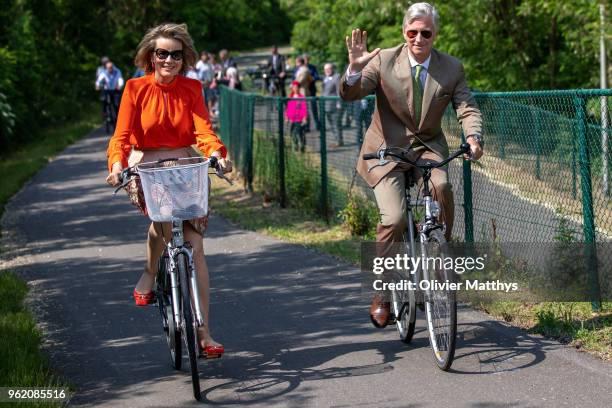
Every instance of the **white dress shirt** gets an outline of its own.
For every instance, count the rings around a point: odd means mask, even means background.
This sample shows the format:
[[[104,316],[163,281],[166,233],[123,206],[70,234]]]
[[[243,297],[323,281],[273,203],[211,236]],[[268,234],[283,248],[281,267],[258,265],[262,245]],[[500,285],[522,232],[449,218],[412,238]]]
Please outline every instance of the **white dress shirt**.
[[[409,51],[408,55],[411,67],[411,76],[414,77],[416,70],[416,65],[422,65],[423,69],[421,70],[420,77],[421,84],[424,88],[426,80],[429,66],[431,58],[431,54],[422,64],[419,64]],[[346,77],[346,85],[350,86],[354,85],[361,76],[361,72],[353,73],[350,70],[350,64],[347,68]]]

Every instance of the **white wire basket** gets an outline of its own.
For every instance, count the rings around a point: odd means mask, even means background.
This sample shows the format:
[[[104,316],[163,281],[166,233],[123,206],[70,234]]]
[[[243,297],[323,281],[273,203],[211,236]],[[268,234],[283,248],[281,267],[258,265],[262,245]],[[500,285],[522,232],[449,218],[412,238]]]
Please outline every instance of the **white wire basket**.
[[[208,176],[209,160],[198,157],[183,158],[160,162],[153,162],[141,163],[136,166],[142,185],[148,215],[151,220],[157,222],[166,222],[176,220],[188,220],[205,216],[208,212]]]

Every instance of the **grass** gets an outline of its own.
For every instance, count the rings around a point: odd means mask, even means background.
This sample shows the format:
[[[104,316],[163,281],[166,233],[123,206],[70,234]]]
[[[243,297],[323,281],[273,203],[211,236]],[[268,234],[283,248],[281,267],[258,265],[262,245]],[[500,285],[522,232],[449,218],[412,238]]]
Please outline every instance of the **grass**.
[[[2,270],[0,276],[0,386],[22,387],[71,388],[67,382],[52,372],[48,358],[40,349],[44,334],[37,328],[35,319],[25,305],[28,289],[26,283],[9,270]],[[4,175],[0,180],[0,216],[4,211],[7,201],[38,171],[42,168],[60,151],[92,130],[97,124],[98,106],[93,104],[84,109],[80,118],[68,124],[51,127],[41,131],[34,142],[21,146],[15,150],[0,155],[0,174]],[[52,403],[44,402],[27,402],[10,406],[46,407],[51,406],[62,406],[59,402]]]
[[[499,318],[516,326],[524,328],[531,332],[553,338],[565,344],[569,344],[580,350],[588,351],[607,361],[612,361],[612,302],[603,302],[602,307],[602,312],[595,314],[591,312],[591,304],[587,302],[547,302],[532,304],[517,302],[499,302],[475,303],[473,306],[495,317]]]
[[[24,304],[28,289],[26,284],[12,273],[8,271],[1,271],[0,276],[0,362],[0,385],[14,387],[35,387],[71,389],[67,383],[52,372],[47,356],[41,350],[42,335],[36,324],[35,320]],[[53,403],[39,402],[15,403],[15,406],[45,407],[52,406],[62,406],[59,402]]]
[[[338,218],[333,219],[328,225],[311,212],[294,208],[280,208],[274,203],[265,203],[264,196],[256,193],[245,194],[240,187],[226,185],[223,181],[213,180],[213,191],[211,199],[211,207],[229,220],[245,228],[290,242],[303,245],[332,255],[356,265],[360,263],[360,248],[361,238],[351,236],[349,229],[342,224]],[[584,302],[577,303],[561,302],[537,303],[530,304],[518,302],[497,301],[484,303],[473,302],[472,306],[506,322],[528,330],[533,333],[542,334],[596,355],[605,360],[612,361],[612,303],[603,303],[602,312],[596,315],[592,315],[590,303]]]
[[[259,194],[245,194],[240,187],[224,185],[225,181],[220,181],[213,178],[213,191],[211,199],[211,206],[214,212],[218,212],[231,221],[251,230],[273,236],[286,241],[302,245],[325,252],[356,264],[359,262],[361,240],[352,236],[344,226],[336,219],[331,220],[329,224],[320,219],[309,210],[290,208],[281,208],[275,203],[264,203],[264,197]]]

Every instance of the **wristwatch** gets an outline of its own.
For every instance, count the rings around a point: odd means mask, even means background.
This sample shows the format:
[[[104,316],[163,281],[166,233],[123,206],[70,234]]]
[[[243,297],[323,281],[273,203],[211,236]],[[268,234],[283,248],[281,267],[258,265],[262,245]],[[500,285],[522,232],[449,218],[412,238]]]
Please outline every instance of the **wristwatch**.
[[[479,144],[481,148],[484,148],[484,140],[480,134],[471,134],[473,135],[469,135],[466,139],[471,137],[472,138]]]

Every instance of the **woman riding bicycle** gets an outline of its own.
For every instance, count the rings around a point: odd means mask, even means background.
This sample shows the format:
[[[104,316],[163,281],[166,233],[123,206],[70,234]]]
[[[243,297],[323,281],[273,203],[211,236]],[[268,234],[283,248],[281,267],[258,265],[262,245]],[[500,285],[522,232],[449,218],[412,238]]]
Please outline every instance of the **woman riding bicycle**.
[[[191,145],[196,144],[198,149],[207,157],[217,156],[224,172],[231,172],[231,162],[225,160],[226,148],[214,132],[203,99],[201,82],[183,76],[186,70],[195,64],[197,55],[185,24],[162,24],[147,31],[137,48],[134,64],[146,72],[145,76],[128,81],[121,101],[116,129],[107,149],[109,172],[106,182],[114,186],[120,185],[119,176],[123,168],[140,163],[170,158],[195,156]],[[207,217],[184,222],[185,239],[192,244],[195,268],[197,272],[201,303],[200,307],[204,314],[205,324],[198,332],[199,343],[205,356],[220,356],[224,351],[223,346],[212,339],[209,330],[209,280],[203,247],[203,234],[207,224]],[[147,259],[144,271],[134,290],[133,296],[137,305],[147,305],[155,302],[153,290],[158,260],[164,248],[164,240],[170,240],[170,223],[151,223],[148,230]],[[127,188],[131,200],[146,215],[146,210],[141,185],[134,179]]]

